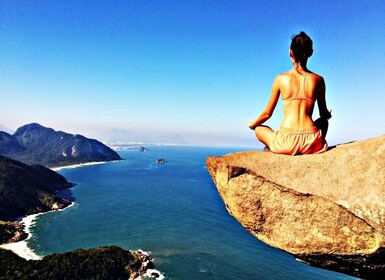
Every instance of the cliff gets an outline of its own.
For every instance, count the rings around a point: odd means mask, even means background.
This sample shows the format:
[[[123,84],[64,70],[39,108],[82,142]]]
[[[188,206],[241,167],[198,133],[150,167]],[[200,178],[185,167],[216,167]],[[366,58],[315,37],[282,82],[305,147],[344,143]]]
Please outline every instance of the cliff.
[[[336,146],[325,153],[316,155],[294,156],[279,155],[271,153],[251,151],[231,154],[221,157],[207,157],[207,167],[228,210],[246,229],[262,241],[272,246],[288,252],[307,263],[369,279],[384,279],[385,267],[385,135],[373,139]]]
[[[90,162],[97,162],[119,160],[121,159],[117,153],[102,143],[96,140],[87,138],[81,135],[74,135],[42,126],[36,123],[32,123],[21,127],[12,135],[5,132],[0,132],[0,154],[28,164],[38,164],[50,167],[54,167],[68,165]]]

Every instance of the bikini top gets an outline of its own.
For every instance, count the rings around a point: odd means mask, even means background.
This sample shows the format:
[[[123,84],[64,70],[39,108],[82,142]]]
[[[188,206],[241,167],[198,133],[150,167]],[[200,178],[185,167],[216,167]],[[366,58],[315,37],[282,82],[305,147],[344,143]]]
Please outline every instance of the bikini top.
[[[305,95],[305,85],[307,73],[303,76],[303,82],[301,86],[301,79],[299,79],[299,84],[297,92],[294,96],[284,99],[281,100],[284,102],[284,103],[288,101],[297,100],[302,100],[310,102],[314,104],[315,102],[315,100],[314,100],[309,97]],[[301,89],[302,87],[302,91]]]

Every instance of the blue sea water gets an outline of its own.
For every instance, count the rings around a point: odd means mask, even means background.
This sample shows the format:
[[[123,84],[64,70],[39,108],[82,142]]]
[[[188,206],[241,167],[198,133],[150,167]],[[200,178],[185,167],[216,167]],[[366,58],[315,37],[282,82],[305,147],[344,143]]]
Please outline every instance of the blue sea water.
[[[75,205],[63,211],[49,213],[37,217],[37,221],[31,230],[33,236],[28,244],[39,255],[65,252],[80,248],[88,248],[107,245],[114,245],[131,250],[141,249],[150,253],[155,260],[156,269],[160,270],[167,279],[185,280],[214,279],[267,279],[355,279],[342,274],[308,266],[295,260],[291,255],[268,246],[251,235],[228,213],[205,166],[205,157],[221,155],[240,149],[149,146],[147,152],[123,151],[119,153],[125,160],[103,164],[71,169],[65,169],[58,171],[77,186],[62,192],[63,196],[72,196],[75,200]],[[163,157],[167,163],[158,165],[155,161]]]

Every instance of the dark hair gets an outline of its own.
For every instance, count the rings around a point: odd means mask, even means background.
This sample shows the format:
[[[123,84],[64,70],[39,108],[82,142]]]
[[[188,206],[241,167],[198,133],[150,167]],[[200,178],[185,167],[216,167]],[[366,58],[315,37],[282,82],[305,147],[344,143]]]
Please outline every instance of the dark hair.
[[[295,60],[300,61],[304,61],[302,60],[306,59],[311,56],[313,51],[312,46],[313,43],[311,39],[305,32],[301,31],[300,34],[294,35],[293,35],[291,39],[292,39],[290,47],[291,51],[292,50]]]

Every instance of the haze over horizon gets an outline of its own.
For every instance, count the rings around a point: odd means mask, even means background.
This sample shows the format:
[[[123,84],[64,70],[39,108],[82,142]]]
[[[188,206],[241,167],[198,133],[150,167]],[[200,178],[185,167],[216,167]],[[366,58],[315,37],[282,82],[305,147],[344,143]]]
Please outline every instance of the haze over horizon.
[[[77,1],[16,1],[2,0],[0,4],[0,121],[0,130],[7,129],[14,130],[23,125],[35,122],[47,127],[89,137],[107,138],[124,141],[136,139],[151,142],[176,142],[186,144],[214,146],[261,146],[247,126],[249,118],[256,118],[267,103],[274,77],[292,67],[288,54],[291,36],[305,30],[313,40],[314,53],[308,64],[310,70],[320,74],[325,78],[327,89],[326,95],[328,105],[333,111],[328,138],[330,144],[369,138],[384,134],[385,101],[383,97],[385,66],[385,4],[384,0],[364,1],[205,1],[114,1],[109,2]],[[282,106],[279,102],[273,116],[266,124],[277,130],[282,119]],[[315,108],[314,119],[319,115]]]

